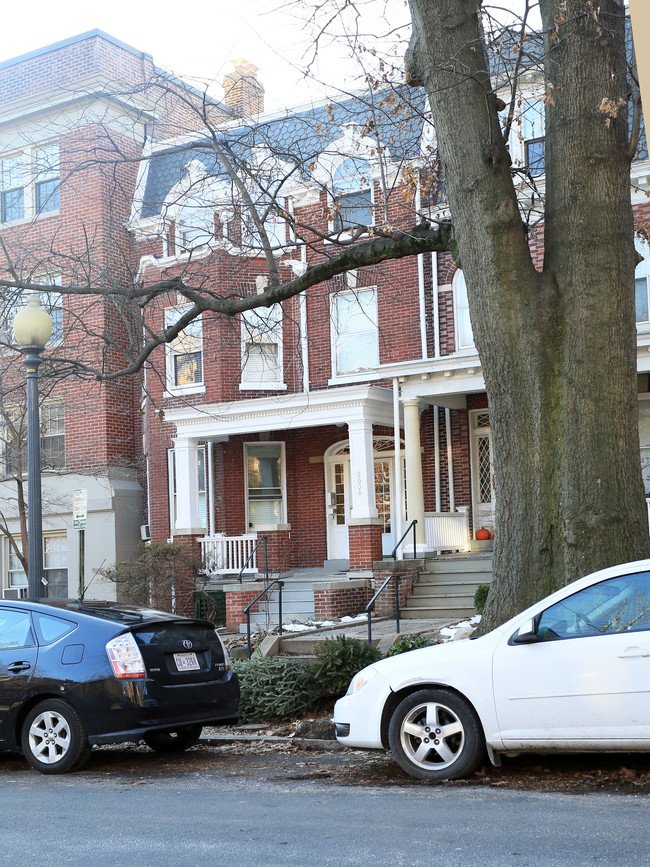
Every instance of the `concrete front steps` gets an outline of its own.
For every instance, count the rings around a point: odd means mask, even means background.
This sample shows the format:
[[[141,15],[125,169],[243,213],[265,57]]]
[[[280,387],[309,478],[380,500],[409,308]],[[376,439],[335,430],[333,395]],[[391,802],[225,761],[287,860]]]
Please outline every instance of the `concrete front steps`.
[[[314,585],[311,581],[295,579],[291,577],[281,579],[284,581],[282,596],[282,623],[303,622],[315,618],[314,597]],[[279,589],[275,587],[258,602],[258,611],[251,612],[251,628],[253,632],[272,629],[278,626],[279,620]],[[246,623],[240,625],[240,632],[246,633]]]
[[[403,619],[433,618],[458,619],[472,616],[475,612],[473,600],[476,589],[480,584],[490,583],[492,578],[492,557],[491,553],[449,555],[427,560],[426,566],[401,612]]]

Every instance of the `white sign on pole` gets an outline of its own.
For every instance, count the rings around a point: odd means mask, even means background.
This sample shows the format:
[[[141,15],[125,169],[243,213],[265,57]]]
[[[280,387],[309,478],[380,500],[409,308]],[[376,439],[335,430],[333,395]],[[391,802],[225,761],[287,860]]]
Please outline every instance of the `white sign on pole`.
[[[87,488],[73,491],[73,528],[76,530],[85,530],[87,517]]]

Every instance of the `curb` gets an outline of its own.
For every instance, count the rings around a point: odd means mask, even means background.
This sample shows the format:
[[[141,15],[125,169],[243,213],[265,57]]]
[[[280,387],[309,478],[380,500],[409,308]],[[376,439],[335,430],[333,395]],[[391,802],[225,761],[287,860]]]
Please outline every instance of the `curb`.
[[[293,744],[307,750],[336,751],[346,749],[343,745],[336,740],[309,738],[289,736],[249,735],[245,734],[239,735],[225,735],[201,736],[199,743],[212,746],[217,746],[226,743],[246,742],[271,743],[280,743]]]

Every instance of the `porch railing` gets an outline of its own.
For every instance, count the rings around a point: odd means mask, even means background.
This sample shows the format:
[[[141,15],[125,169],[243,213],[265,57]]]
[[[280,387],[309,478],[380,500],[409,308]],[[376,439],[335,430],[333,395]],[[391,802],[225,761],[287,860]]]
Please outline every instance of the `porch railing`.
[[[467,506],[458,507],[457,512],[441,512],[425,513],[425,537],[427,549],[437,551],[447,550],[466,551],[470,550],[469,518]]]
[[[255,549],[258,539],[257,534],[245,534],[238,536],[227,536],[223,534],[200,538],[203,568],[206,573],[236,574],[258,574],[257,555]]]

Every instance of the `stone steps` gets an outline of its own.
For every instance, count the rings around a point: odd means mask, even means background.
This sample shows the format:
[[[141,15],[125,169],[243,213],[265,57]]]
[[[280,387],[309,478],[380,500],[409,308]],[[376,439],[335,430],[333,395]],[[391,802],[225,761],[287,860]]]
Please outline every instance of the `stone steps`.
[[[492,582],[492,559],[491,555],[467,556],[458,555],[427,560],[425,568],[401,612],[404,619],[436,618],[463,618],[473,616],[475,612],[473,599],[477,588],[480,584]]]

